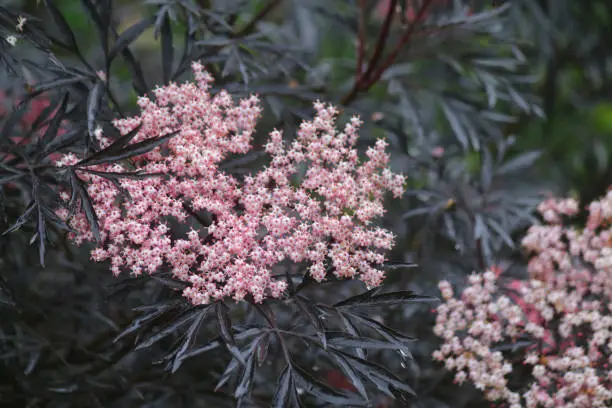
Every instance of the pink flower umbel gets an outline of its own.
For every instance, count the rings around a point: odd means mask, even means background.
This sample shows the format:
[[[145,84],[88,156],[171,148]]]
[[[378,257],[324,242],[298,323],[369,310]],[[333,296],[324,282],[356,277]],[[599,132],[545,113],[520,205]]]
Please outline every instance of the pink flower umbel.
[[[530,279],[525,281],[513,280],[503,286],[498,274],[491,271],[471,276],[467,287],[459,298],[455,298],[450,284],[445,281],[440,282],[440,289],[445,302],[438,309],[435,333],[444,339],[444,344],[432,355],[436,360],[443,361],[448,369],[455,371],[457,382],[469,381],[484,392],[488,399],[510,408],[529,407],[609,407],[612,402],[612,315],[612,189],[605,197],[590,204],[586,229],[577,229],[562,225],[563,218],[578,213],[578,203],[573,200],[546,200],[538,208],[547,225],[532,225],[522,244],[533,255],[528,265]],[[532,343],[519,349],[511,361],[495,347],[504,341],[512,343],[525,336],[532,339]],[[511,390],[509,384],[514,375],[525,377],[525,368],[529,373],[529,378],[521,378],[527,389]],[[525,367],[518,375],[513,372],[518,363]]]
[[[361,121],[354,116],[341,132],[336,129],[337,110],[320,102],[314,104],[316,115],[313,120],[302,123],[294,141],[286,146],[280,131],[271,131],[265,150],[270,159],[269,166],[240,179],[219,167],[230,154],[245,154],[251,149],[251,141],[261,109],[256,95],[236,103],[224,90],[213,96],[207,91],[212,80],[199,63],[193,63],[196,83],[173,84],[154,90],[154,99],[140,98],[141,115],[116,121],[115,125],[123,135],[141,126],[131,143],[176,133],[167,144],[124,163],[90,166],[91,170],[120,173],[139,171],[162,175],[141,179],[119,178],[120,190],[109,179],[83,172],[78,175],[85,181],[98,217],[103,244],[92,251],[93,261],[109,260],[113,274],[129,269],[133,274],[152,273],[167,265],[177,278],[191,284],[183,293],[194,304],[205,304],[228,296],[239,300],[250,294],[257,303],[268,297],[278,298],[285,292],[287,282],[273,275],[273,267],[286,260],[305,266],[314,279],[321,282],[329,271],[341,278],[359,278],[370,286],[379,285],[383,279],[384,252],[393,246],[392,232],[373,226],[372,220],[384,214],[383,197],[388,190],[397,198],[403,194],[405,178],[389,171],[385,142],[381,140],[366,152],[366,161],[360,161],[355,146]],[[94,239],[84,215],[78,212],[69,222],[76,232],[71,236],[77,244]],[[211,215],[211,223],[192,230],[179,224],[195,225],[194,219],[203,219],[197,215]],[[73,164],[78,160],[73,154],[58,160],[58,166]],[[110,142],[98,131],[99,141],[104,146]],[[58,213],[66,218],[69,212],[62,208]]]

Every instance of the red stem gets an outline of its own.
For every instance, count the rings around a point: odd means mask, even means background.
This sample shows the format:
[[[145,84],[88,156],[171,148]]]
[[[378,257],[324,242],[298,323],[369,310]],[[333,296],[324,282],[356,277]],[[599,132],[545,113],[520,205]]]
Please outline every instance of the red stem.
[[[408,44],[418,24],[423,18],[428,8],[433,2],[433,0],[425,0],[412,22],[392,52],[387,57],[382,65],[367,81],[364,85],[364,90],[368,89],[379,80],[382,75],[390,66],[398,56],[404,46]]]

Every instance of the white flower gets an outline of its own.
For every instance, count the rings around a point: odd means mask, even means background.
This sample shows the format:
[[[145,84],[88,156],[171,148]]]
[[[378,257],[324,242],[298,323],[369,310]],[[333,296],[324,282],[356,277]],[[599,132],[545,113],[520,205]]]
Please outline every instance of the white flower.
[[[5,39],[11,46],[15,46],[17,42],[18,39],[17,38],[15,35],[10,35],[5,38]]]
[[[23,17],[24,16],[19,16],[18,19],[18,23],[16,26],[17,31],[21,32],[22,30],[23,32],[23,27],[26,22],[27,22],[27,18]]]

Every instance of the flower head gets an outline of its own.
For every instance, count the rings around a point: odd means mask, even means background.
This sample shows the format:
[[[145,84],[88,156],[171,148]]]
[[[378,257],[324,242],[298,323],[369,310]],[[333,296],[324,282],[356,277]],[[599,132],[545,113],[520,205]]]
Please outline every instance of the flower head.
[[[131,172],[159,173],[163,176],[120,180],[121,189],[131,197],[128,201],[110,180],[88,173],[81,174],[99,219],[103,245],[92,252],[92,260],[109,260],[114,274],[126,269],[136,274],[153,273],[166,264],[178,279],[191,284],[183,293],[195,305],[226,297],[240,300],[249,294],[257,303],[268,297],[281,297],[286,289],[286,281],[275,276],[277,266],[285,260],[300,264],[319,282],[330,272],[341,278],[359,278],[370,286],[380,285],[384,275],[380,265],[385,261],[384,252],[393,246],[393,236],[389,231],[372,225],[372,221],[384,213],[382,201],[387,190],[397,198],[403,193],[404,177],[389,171],[385,141],[380,141],[366,152],[366,161],[360,162],[356,148],[360,119],[354,118],[339,131],[336,127],[337,109],[316,101],[314,120],[303,122],[293,143],[285,144],[280,131],[271,132],[265,148],[270,160],[266,167],[240,179],[223,169],[221,164],[232,155],[247,153],[251,148],[251,139],[261,112],[258,98],[254,96],[235,102],[225,90],[213,96],[208,92],[212,79],[198,63],[193,63],[196,83],[173,84],[155,89],[153,98],[141,97],[138,102],[142,112],[139,116],[115,121],[115,125],[123,135],[140,126],[131,143],[174,133],[167,145],[131,159]],[[93,239],[84,214],[78,214],[69,221],[76,232],[72,237],[77,243]],[[129,171],[123,163],[92,166],[94,170],[118,173]],[[171,228],[182,223],[193,227],[186,233],[178,233],[185,228]],[[58,164],[71,165],[76,158],[65,157]],[[96,132],[103,146],[111,142]]]

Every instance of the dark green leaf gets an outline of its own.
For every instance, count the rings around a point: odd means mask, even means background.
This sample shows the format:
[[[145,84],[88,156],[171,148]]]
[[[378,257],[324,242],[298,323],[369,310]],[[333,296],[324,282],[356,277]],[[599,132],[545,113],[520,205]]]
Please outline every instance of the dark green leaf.
[[[261,367],[266,360],[270,347],[271,336],[270,333],[264,333],[260,338],[257,348],[257,358],[258,366]]]
[[[231,379],[234,374],[234,372],[240,368],[241,364],[236,358],[232,358],[230,362],[221,376],[218,382],[215,387],[214,391],[217,392]]]
[[[542,152],[538,151],[532,151],[520,155],[508,161],[501,166],[495,171],[496,175],[503,175],[517,171],[525,169],[529,167],[534,164],[537,159],[541,156]]]
[[[135,156],[142,155],[158,147],[177,134],[173,133],[156,138],[148,139],[127,146],[121,150],[117,149],[117,146],[112,145],[98,152],[76,164],[75,167],[90,166],[107,163],[112,163]]]
[[[135,350],[140,350],[151,346],[162,339],[172,334],[176,334],[179,328],[186,324],[197,320],[201,310],[199,307],[191,307],[191,308],[182,312],[173,319],[173,323],[165,327],[155,334],[150,336],[138,344]]]
[[[369,290],[358,295],[353,296],[349,298],[339,302],[334,305],[334,307],[339,307],[359,303],[366,301],[381,290],[381,287],[376,287]]]
[[[102,4],[100,8],[102,13],[99,12],[97,6],[90,0],[81,0],[81,3],[88,13],[95,26],[99,36],[107,69],[110,62],[108,52],[108,30],[110,26],[110,17],[112,10],[112,4]],[[107,3],[105,0],[101,3]]]
[[[362,406],[363,402],[359,399],[351,396],[344,392],[337,390],[322,382],[298,366],[294,365],[293,368],[296,379],[304,390],[307,393],[336,406],[353,405]]]
[[[454,111],[449,107],[447,103],[443,101],[441,104],[445,115],[454,133],[464,149],[468,147],[468,142],[469,138],[462,124],[460,119]]]
[[[70,85],[85,81],[91,79],[87,76],[81,75],[64,78],[56,79],[38,84],[34,87],[32,92],[28,96],[32,98],[41,93],[50,90],[58,88],[63,88]]]
[[[343,348],[353,349],[358,348],[380,350],[390,350],[401,351],[407,356],[411,356],[410,349],[403,343],[399,348],[397,343],[377,339],[365,336],[354,337],[348,336],[343,332],[327,332],[328,338],[329,346],[336,349]]]
[[[81,171],[96,175],[102,177],[110,179],[131,179],[138,180],[155,177],[160,177],[164,175],[163,173],[146,173],[138,171],[136,172],[102,172],[84,168]]]
[[[286,365],[281,374],[279,378],[278,382],[274,396],[271,406],[273,408],[285,408],[287,405],[289,394],[290,389],[293,385],[293,379],[291,367],[288,365]]]
[[[171,79],[173,74],[172,70],[174,57],[174,51],[172,31],[169,15],[166,13],[163,20],[161,27],[161,34],[162,56],[162,64],[163,80],[166,85]]]
[[[8,117],[0,133],[0,142],[1,142],[8,137],[11,136],[14,128],[19,122],[24,114],[29,108],[26,104],[20,104]]]
[[[78,48],[74,33],[67,22],[59,9],[54,5],[52,1],[45,0],[45,4],[47,9],[50,13],[53,20],[55,24],[59,29],[61,33],[65,43],[74,51],[78,51]]]
[[[391,387],[406,393],[412,396],[416,396],[416,394],[412,388],[383,367],[365,360],[340,351],[335,351],[333,352],[343,356],[351,366],[359,372],[363,376],[376,385],[377,389],[390,397],[394,398],[393,392],[391,391]]]
[[[239,400],[245,397],[248,393],[252,383],[253,379],[255,365],[256,353],[250,353],[244,365],[243,372],[240,381],[237,386],[234,394],[235,398]]]
[[[125,49],[139,36],[148,28],[155,22],[155,17],[150,17],[144,19],[122,32],[117,39],[113,48],[109,53],[108,61],[111,61],[120,53]]]
[[[340,307],[338,308],[349,307],[371,306],[390,305],[403,303],[424,302],[435,302],[439,300],[433,297],[418,295],[411,291],[400,291],[376,295],[380,290],[380,288],[375,288],[360,295],[349,298],[334,305],[334,307]]]
[[[4,235],[12,232],[16,230],[26,223],[31,214],[34,210],[36,207],[34,200],[28,206],[24,212],[11,227],[4,231],[2,235]]]
[[[87,123],[89,135],[93,140],[94,134],[96,122],[96,118],[98,113],[102,96],[102,92],[104,88],[104,84],[102,81],[98,81],[94,86],[90,92],[88,97],[87,104]]]
[[[61,122],[64,118],[68,101],[68,94],[66,91],[63,95],[56,113],[44,134],[42,138],[42,142],[43,146],[49,143],[56,136],[60,126]]]
[[[328,348],[325,334],[325,327],[322,320],[319,315],[317,310],[311,304],[307,299],[300,295],[295,296],[295,301],[298,307],[304,314],[307,319],[314,327],[317,335],[324,349]]]
[[[355,338],[359,338],[361,336],[357,328],[350,319],[346,316],[340,311],[337,312],[348,334]],[[366,354],[363,348],[356,348],[355,353],[360,357],[364,359],[366,358]]]
[[[349,381],[355,388],[366,402],[369,403],[368,395],[364,385],[355,369],[351,365],[349,361],[342,355],[339,353],[331,353],[336,362],[348,379]]]
[[[78,177],[72,168],[69,173],[70,177],[71,185],[73,192],[73,199],[78,196],[81,200],[81,205],[84,211],[90,227],[97,243],[100,244],[102,240],[99,228],[98,219],[97,215],[92,203],[89,195],[81,180]]]
[[[161,304],[158,304],[148,307],[148,309],[143,309],[150,311],[146,314],[136,319],[119,334],[115,338],[112,342],[116,342],[128,335],[142,328],[149,323],[156,319],[156,318],[169,311],[176,308],[178,306],[182,305],[182,302],[173,301],[173,302]]]
[[[240,363],[244,364],[245,362],[243,357],[235,342],[234,338],[231,331],[232,327],[231,321],[228,313],[227,306],[222,302],[217,302],[216,305],[217,321],[220,335],[226,346],[230,352]]]
[[[188,348],[192,345],[199,330],[201,326],[208,314],[212,308],[209,304],[201,310],[195,317],[190,327],[185,334],[185,338],[182,345],[177,351],[175,355],[173,364],[172,369],[172,373],[176,372],[180,367],[184,360],[183,356],[184,356]]]

